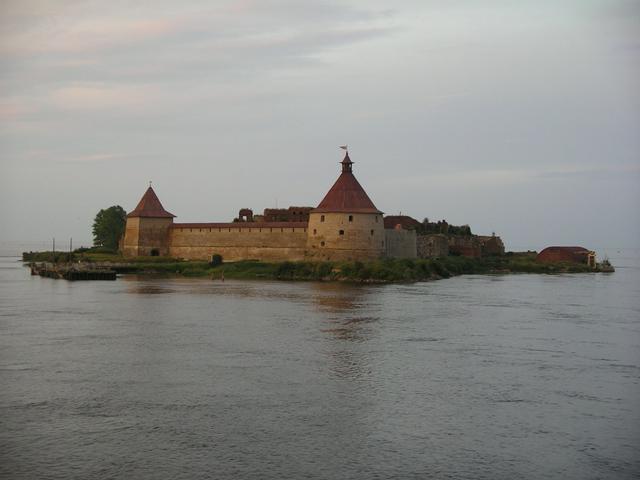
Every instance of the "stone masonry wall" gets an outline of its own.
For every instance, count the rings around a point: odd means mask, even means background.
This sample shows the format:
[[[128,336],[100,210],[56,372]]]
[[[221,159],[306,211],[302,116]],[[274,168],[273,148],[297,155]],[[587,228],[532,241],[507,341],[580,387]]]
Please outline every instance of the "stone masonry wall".
[[[304,259],[307,236],[307,229],[299,227],[260,227],[256,224],[245,224],[240,225],[234,223],[224,227],[198,227],[194,228],[174,226],[170,229],[169,240],[169,255],[174,257],[192,260],[210,260],[213,254],[220,254],[225,261],[236,261],[250,259],[266,261],[283,261],[288,260],[295,261]]]
[[[149,256],[155,253],[158,255],[168,255],[168,230],[173,221],[171,218],[158,218],[134,217],[127,219],[122,251],[125,257],[140,256]]]
[[[416,234],[415,230],[405,230],[401,228],[396,228],[392,229],[385,229],[385,255],[390,258],[417,258],[417,253]]]
[[[448,237],[449,245],[449,252],[454,255],[458,255],[473,258],[480,258],[482,255],[482,251],[479,239],[475,236],[471,235],[451,235]]]
[[[431,258],[444,257],[449,254],[449,248],[447,235],[441,234],[431,234],[429,235],[421,235],[417,237],[417,254],[419,258]]]
[[[378,258],[384,254],[385,238],[382,215],[369,213],[311,213],[308,226],[307,254],[314,260],[340,261],[347,260],[368,260]]]

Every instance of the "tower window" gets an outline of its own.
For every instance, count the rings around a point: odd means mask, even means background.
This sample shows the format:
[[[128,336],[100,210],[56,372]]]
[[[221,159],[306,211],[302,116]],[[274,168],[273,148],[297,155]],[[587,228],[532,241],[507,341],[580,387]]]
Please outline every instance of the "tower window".
[[[314,236],[315,234],[316,236],[317,231],[315,228],[313,231]]]
[[[339,230],[339,235],[343,236],[344,234],[344,230]]]
[[[348,220],[350,222],[354,221],[353,220],[353,215],[349,215]]]
[[[323,215],[321,215],[320,220],[322,222],[326,221],[325,220],[325,216]]]
[[[321,246],[325,246],[325,242],[323,241],[321,241],[320,244]]]
[[[378,223],[378,215],[376,215],[375,218],[375,222]]]
[[[371,237],[372,236],[374,235],[374,230],[372,230],[374,229],[370,230]]]

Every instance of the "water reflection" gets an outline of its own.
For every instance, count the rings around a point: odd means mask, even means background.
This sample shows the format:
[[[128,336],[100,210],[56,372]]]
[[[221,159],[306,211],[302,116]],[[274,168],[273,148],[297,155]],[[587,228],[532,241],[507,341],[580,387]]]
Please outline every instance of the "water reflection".
[[[193,278],[158,276],[122,275],[119,279],[126,283],[126,293],[141,294],[161,294],[176,293],[198,295],[214,295],[244,299],[259,300],[272,300],[299,301],[305,297],[305,292],[291,284],[284,282],[228,280],[224,283],[216,279],[212,280],[208,278]]]
[[[377,337],[376,326],[380,320],[375,311],[375,307],[379,293],[379,287],[319,282],[286,282],[270,281],[258,282],[231,280],[226,282],[212,281],[208,279],[172,278],[162,277],[152,278],[133,275],[120,276],[127,293],[137,295],[181,295],[210,296],[224,316],[229,314],[221,302],[236,299],[251,303],[245,303],[246,313],[254,312],[258,314],[266,308],[265,302],[280,302],[297,304],[304,309],[310,309],[310,314],[316,318],[317,327],[327,340],[325,352],[329,358],[328,367],[330,372],[337,377],[355,379],[370,374],[370,363],[366,353],[368,342]],[[165,301],[155,301],[151,304],[145,303],[145,310],[162,310],[173,313],[172,300],[167,297]]]
[[[317,283],[312,285],[312,302],[314,306],[320,313],[329,314],[326,318],[328,325],[321,331],[333,334],[335,338],[352,341],[365,341],[368,331],[367,324],[377,321],[375,317],[359,315],[362,311],[365,298],[372,292],[366,287],[333,283]]]
[[[372,331],[373,330],[366,325],[378,321],[378,318],[372,317],[356,317],[358,318],[335,319],[329,319],[329,321],[335,325],[321,330],[324,332],[333,334],[335,338],[357,342],[366,341]]]
[[[311,284],[312,290],[312,301],[319,311],[333,313],[341,313],[354,310],[358,308],[362,305],[363,299],[369,292],[367,287],[357,285],[336,283],[324,283],[319,282]]]
[[[323,323],[320,330],[327,335],[327,348],[326,353],[330,360],[328,364],[329,371],[338,378],[347,379],[358,379],[368,376],[371,372],[367,343],[377,336],[373,326],[379,321],[378,317],[370,315],[367,305],[367,297],[371,296],[373,292],[371,288],[364,286],[333,283],[315,283],[310,285],[312,293],[311,297],[312,305],[319,313],[323,314]]]
[[[175,293],[176,289],[172,288],[172,283],[170,279],[166,277],[158,277],[153,279],[148,276],[130,275],[123,275],[118,277],[118,281],[123,281],[126,286],[126,292],[133,294],[162,294]]]

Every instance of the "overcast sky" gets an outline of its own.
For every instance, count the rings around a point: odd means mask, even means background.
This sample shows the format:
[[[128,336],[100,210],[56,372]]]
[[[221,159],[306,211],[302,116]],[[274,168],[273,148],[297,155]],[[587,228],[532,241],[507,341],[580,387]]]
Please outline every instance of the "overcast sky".
[[[337,147],[348,142],[355,174],[380,210],[470,225],[475,233],[500,233],[509,248],[541,248],[553,244],[577,244],[602,250],[640,245],[640,2],[624,0],[559,0],[325,1],[62,1],[4,0],[0,5],[0,240],[90,239],[91,222],[99,209],[118,204],[132,211],[151,179],[164,207],[179,217],[175,221],[230,221],[242,206],[261,212],[265,207],[318,204],[337,176],[342,153]]]

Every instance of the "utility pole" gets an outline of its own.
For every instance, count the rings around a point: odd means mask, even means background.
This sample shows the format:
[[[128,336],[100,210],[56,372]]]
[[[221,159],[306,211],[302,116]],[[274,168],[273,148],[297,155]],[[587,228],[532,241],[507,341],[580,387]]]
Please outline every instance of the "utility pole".
[[[53,242],[52,250],[55,254],[55,237],[53,237],[52,241],[53,239]]]
[[[69,250],[70,255],[72,252],[72,237],[70,237]]]

